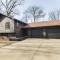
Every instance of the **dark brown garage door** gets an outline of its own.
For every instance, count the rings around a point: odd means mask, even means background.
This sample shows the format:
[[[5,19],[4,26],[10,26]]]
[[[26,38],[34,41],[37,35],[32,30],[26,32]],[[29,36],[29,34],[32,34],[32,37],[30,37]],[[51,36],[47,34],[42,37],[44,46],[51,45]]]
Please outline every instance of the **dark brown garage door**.
[[[49,38],[60,38],[60,27],[49,27],[48,29],[47,27],[48,37]]]
[[[42,28],[32,28],[31,31],[31,37],[34,38],[42,38],[43,36],[42,32],[43,32]]]
[[[31,30],[31,34],[30,34],[32,38],[60,38],[60,27],[58,26],[50,26],[52,27],[47,27],[39,28],[41,27],[35,28],[31,28],[30,32]]]

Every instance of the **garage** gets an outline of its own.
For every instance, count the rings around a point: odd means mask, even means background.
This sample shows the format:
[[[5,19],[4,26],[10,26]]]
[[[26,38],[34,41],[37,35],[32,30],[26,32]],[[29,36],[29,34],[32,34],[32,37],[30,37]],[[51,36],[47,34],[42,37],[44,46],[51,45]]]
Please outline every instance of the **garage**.
[[[46,30],[48,34],[48,38],[60,38],[60,26],[50,26],[52,27],[47,27],[47,30]]]
[[[31,37],[34,38],[42,38],[43,36],[43,32],[42,34],[43,30],[42,29],[44,28],[32,28],[31,31]]]
[[[27,34],[28,32],[28,37],[33,38],[60,38],[60,20],[50,20],[52,21],[39,22],[30,23],[27,27],[26,25],[26,29],[28,30]]]
[[[28,35],[32,38],[60,38],[60,26],[50,26],[48,27],[43,27],[39,28],[41,27],[32,28],[27,31],[29,31]]]

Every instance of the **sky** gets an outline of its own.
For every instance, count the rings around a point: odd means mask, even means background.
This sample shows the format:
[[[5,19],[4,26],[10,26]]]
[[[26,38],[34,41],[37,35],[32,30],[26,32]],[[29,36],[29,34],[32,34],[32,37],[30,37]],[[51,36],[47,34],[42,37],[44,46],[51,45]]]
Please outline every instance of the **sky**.
[[[45,18],[42,19],[42,21],[47,21],[48,19],[48,14],[49,12],[54,10],[60,8],[60,0],[25,0],[24,5],[22,5],[19,9],[19,17],[17,14],[16,18],[21,19],[23,16],[23,12],[30,6],[39,6],[43,8],[46,14]]]

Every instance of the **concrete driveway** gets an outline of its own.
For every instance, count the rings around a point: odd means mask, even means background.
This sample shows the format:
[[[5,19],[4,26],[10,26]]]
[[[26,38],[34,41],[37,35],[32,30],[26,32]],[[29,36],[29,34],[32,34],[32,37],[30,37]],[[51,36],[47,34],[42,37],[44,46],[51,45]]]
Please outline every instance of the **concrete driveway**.
[[[0,48],[0,60],[60,60],[60,39],[35,39],[31,38],[33,39],[27,39],[23,41],[21,41],[14,43],[11,45]]]

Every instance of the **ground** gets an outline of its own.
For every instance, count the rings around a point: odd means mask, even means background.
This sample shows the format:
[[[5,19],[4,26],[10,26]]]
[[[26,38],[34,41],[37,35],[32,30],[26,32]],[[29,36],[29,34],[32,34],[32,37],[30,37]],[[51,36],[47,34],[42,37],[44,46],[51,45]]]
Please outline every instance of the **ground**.
[[[11,41],[7,38],[0,38],[0,48],[6,46],[10,45],[16,42],[17,41]]]
[[[24,39],[26,40],[16,42],[7,46],[7,45],[0,48],[0,60],[60,60],[60,39],[37,39],[31,38],[33,39],[28,38],[30,39]]]

